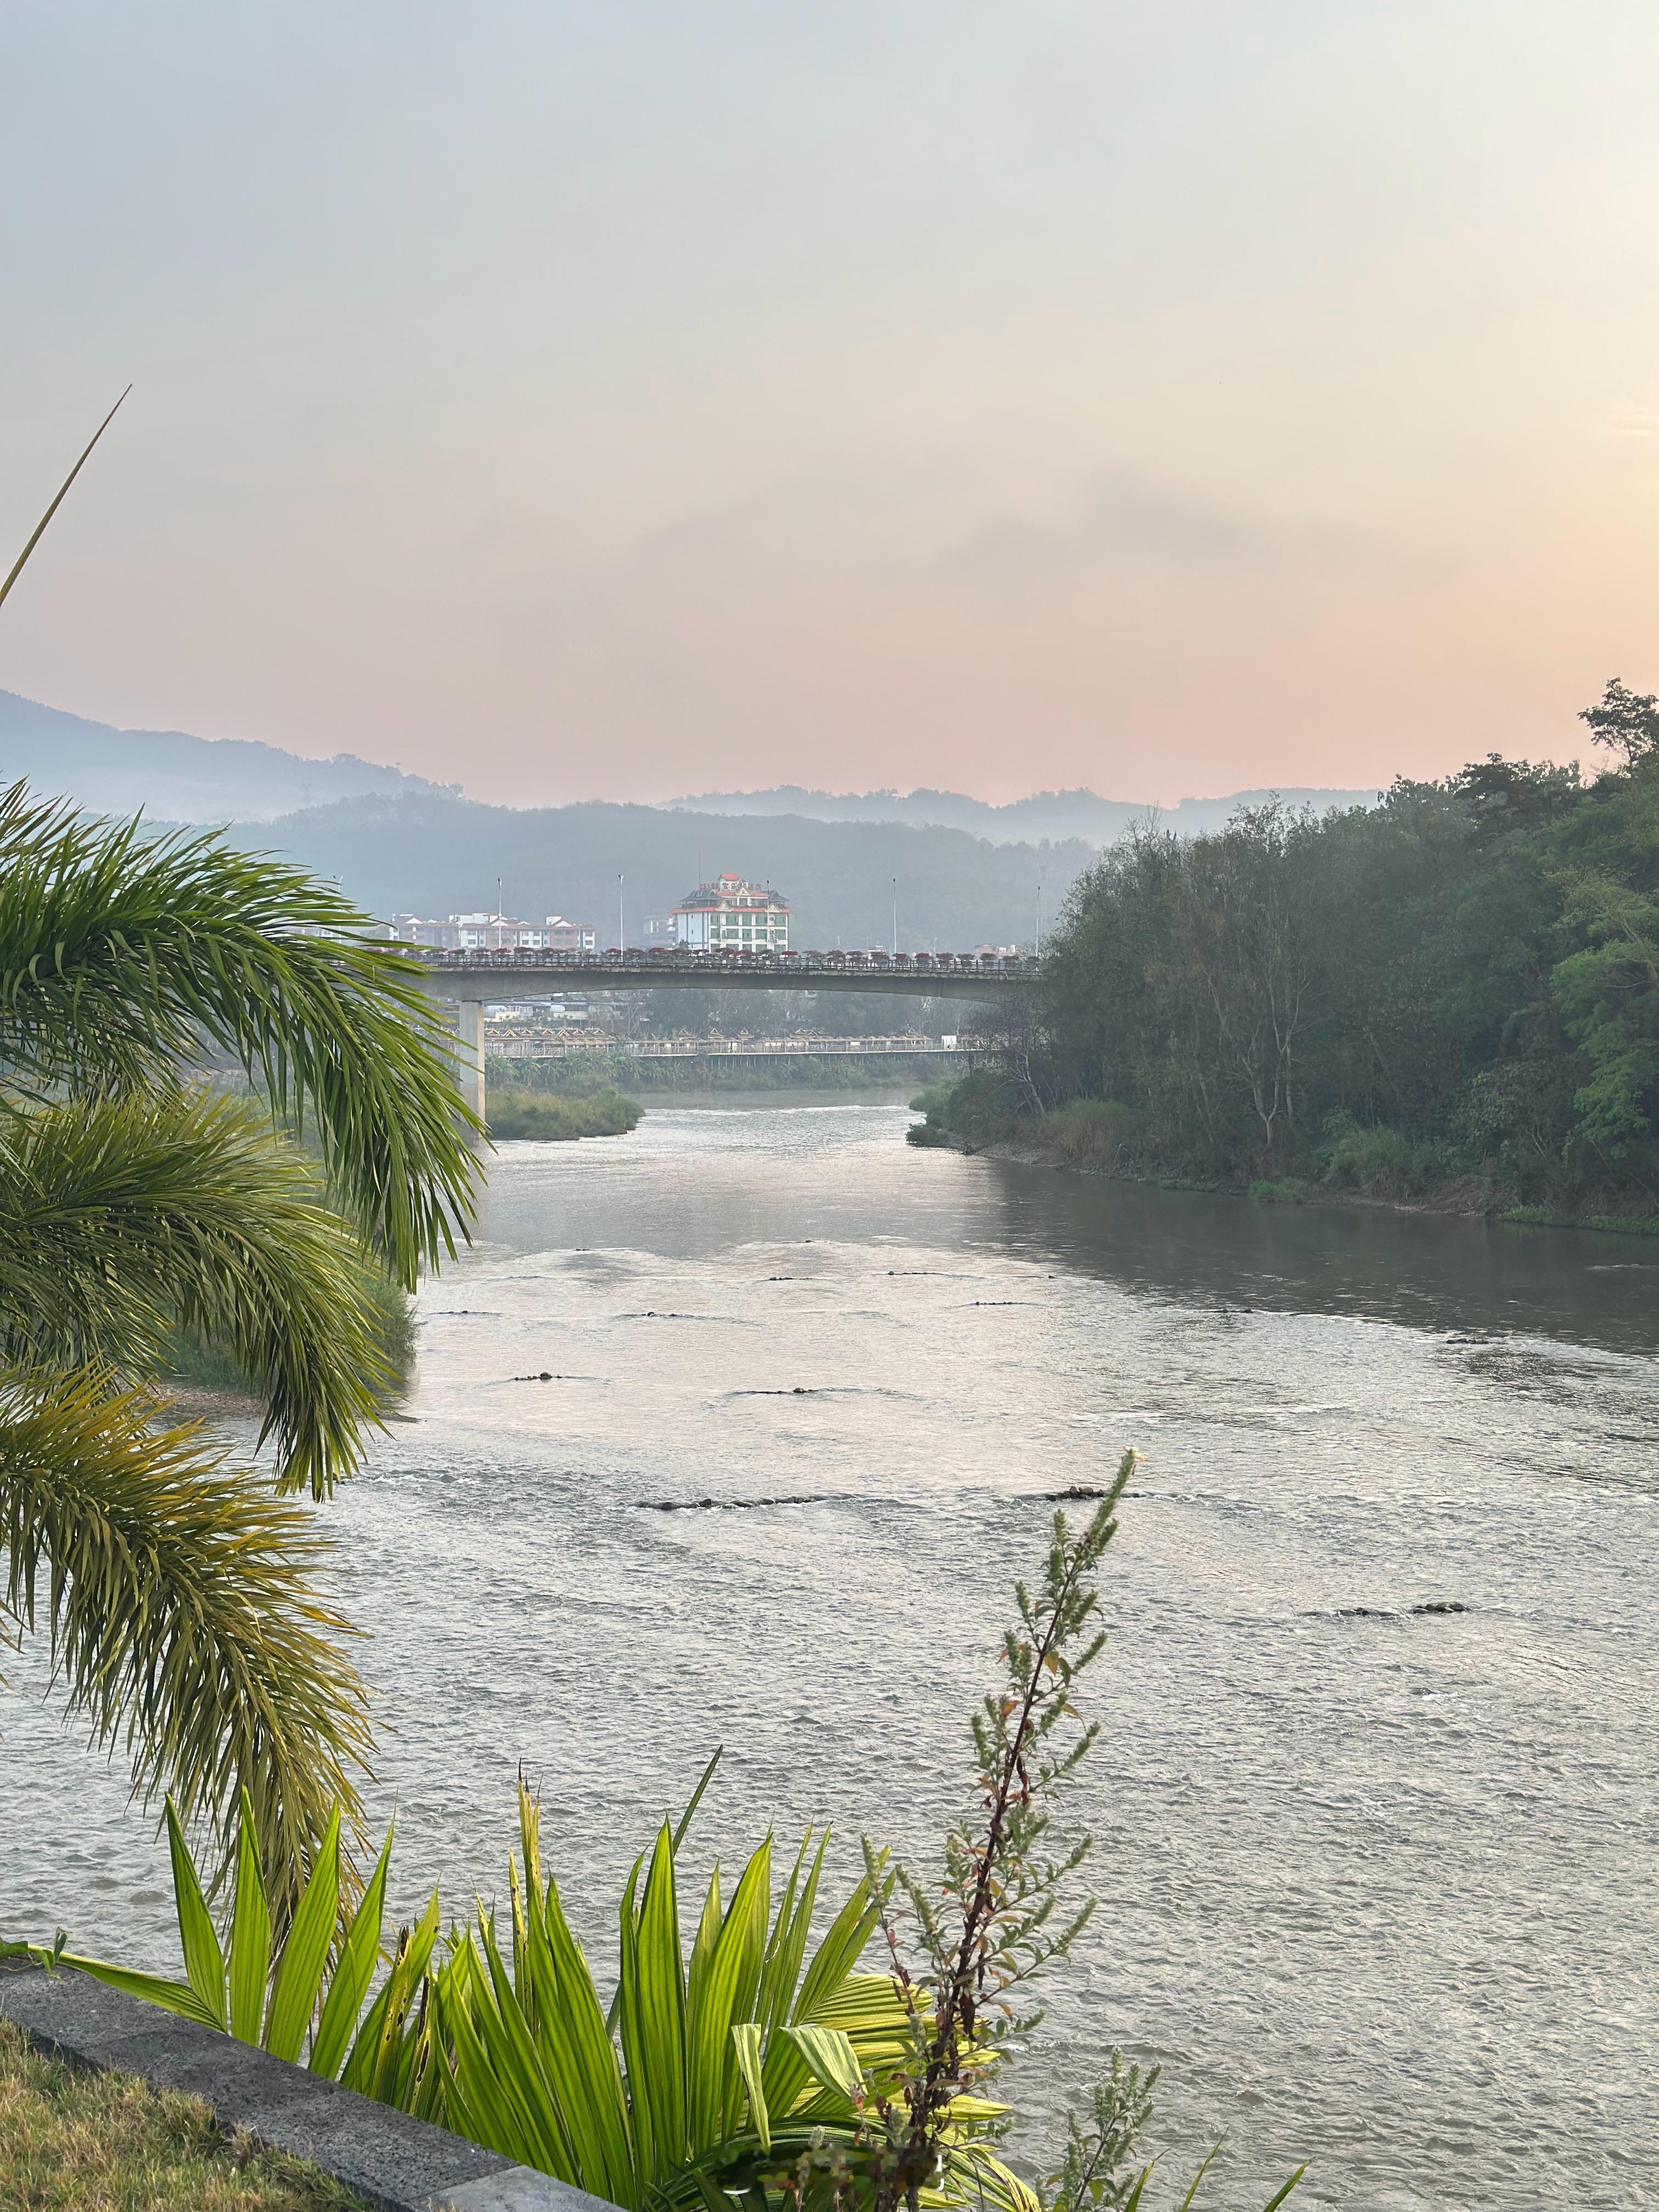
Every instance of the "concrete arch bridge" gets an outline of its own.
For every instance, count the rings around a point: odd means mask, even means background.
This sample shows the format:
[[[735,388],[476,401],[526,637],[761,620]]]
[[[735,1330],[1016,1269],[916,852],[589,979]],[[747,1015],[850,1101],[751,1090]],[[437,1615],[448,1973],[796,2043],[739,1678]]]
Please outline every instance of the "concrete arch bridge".
[[[454,1004],[458,1069],[463,1096],[482,1117],[485,1109],[485,1002],[551,988],[588,993],[634,989],[695,988],[852,992],[996,1003],[1018,1000],[1035,982],[1041,963],[1029,957],[967,954],[890,954],[879,951],[702,952],[684,948],[584,953],[517,950],[472,952],[402,947],[432,997]]]

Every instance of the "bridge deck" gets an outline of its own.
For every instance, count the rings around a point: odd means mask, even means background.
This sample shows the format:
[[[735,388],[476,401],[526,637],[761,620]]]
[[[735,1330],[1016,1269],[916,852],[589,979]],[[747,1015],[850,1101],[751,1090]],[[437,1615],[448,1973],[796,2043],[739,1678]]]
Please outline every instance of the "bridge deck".
[[[836,990],[995,1002],[1028,989],[1039,972],[1039,963],[1030,958],[856,953],[744,954],[631,951],[592,954],[538,951],[461,952],[403,947],[436,995],[466,1000],[507,997],[550,987],[586,992],[646,989]]]

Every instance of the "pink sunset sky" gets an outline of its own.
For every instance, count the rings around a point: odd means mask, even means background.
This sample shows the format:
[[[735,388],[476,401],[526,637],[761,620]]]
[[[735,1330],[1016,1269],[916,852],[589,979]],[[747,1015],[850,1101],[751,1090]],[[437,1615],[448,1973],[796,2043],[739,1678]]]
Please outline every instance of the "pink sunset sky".
[[[1655,263],[1659,15],[1645,0],[1166,0],[1137,8],[1066,0],[633,0],[163,6],[15,0],[0,23],[0,147],[8,216],[0,374],[0,569],[118,391],[135,389],[0,620],[0,686],[106,720],[365,755],[520,803],[769,786],[947,785],[997,800],[1061,784],[1158,802],[1267,784],[1353,787],[1447,770],[1491,749],[1564,757],[1581,749],[1575,714],[1612,676],[1659,689],[1659,302]]]

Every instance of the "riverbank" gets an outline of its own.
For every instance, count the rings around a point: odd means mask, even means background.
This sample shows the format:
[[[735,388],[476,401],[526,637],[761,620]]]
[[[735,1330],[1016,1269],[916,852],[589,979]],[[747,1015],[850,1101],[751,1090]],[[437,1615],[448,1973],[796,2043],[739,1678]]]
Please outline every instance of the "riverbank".
[[[1626,1213],[1589,1208],[1577,1212],[1519,1202],[1516,1194],[1489,1176],[1465,1173],[1433,1180],[1412,1191],[1370,1188],[1297,1176],[1247,1181],[1172,1176],[1134,1161],[1121,1145],[1108,1158],[1079,1143],[1077,1121],[1068,1109],[1041,1122],[1028,1119],[1018,1133],[978,1139],[929,1119],[907,1132],[908,1141],[922,1148],[943,1146],[965,1154],[1172,1191],[1187,1190],[1247,1199],[1256,1204],[1287,1206],[1375,1207],[1407,1214],[1495,1220],[1517,1226],[1589,1230],[1629,1237],[1659,1237],[1659,1212]],[[938,1111],[937,1095],[925,1093],[911,1101],[913,1110]]]

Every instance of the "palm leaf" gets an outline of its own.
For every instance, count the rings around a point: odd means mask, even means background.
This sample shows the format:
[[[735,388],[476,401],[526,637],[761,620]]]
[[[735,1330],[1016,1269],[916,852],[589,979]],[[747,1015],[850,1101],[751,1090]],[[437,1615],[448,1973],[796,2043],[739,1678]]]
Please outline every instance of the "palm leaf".
[[[81,471],[131,390],[130,385],[117,400],[69,474],[27,542],[0,586],[0,605],[3,603],[39,542]]]
[[[333,2079],[339,2074],[355,2026],[372,1979],[379,1952],[392,1833],[391,1827],[343,1942],[320,2015],[309,2061],[310,2069]]]
[[[693,2157],[736,2125],[737,2055],[730,2039],[732,2022],[752,2015],[766,1943],[770,1894],[770,1838],[752,1855],[719,1927],[694,1999],[689,1994],[685,2058],[687,2081],[689,2148]]]
[[[439,1899],[435,1888],[418,1924],[401,1931],[390,1974],[354,2038],[339,2074],[342,2086],[378,2100],[410,2110],[409,2085],[416,2058],[421,2027],[410,2022],[410,2009],[424,2001],[428,1969],[440,1924]]]
[[[1182,2202],[1180,2212],[1190,2212],[1205,2177],[1218,2153],[1219,2144],[1213,2147],[1204,2159]]]
[[[850,2039],[843,2031],[808,2023],[783,2030],[782,2034],[798,2051],[811,2076],[833,2097],[844,2100],[849,2106],[855,2103],[863,2088],[863,2072]]]
[[[1305,2163],[1295,2171],[1286,2182],[1273,2196],[1264,2209],[1264,2212],[1278,2212],[1278,2209],[1284,2204],[1305,2174],[1307,2168]]]
[[[353,1775],[365,1767],[368,1741],[362,1687],[339,1646],[348,1626],[314,1595],[310,1579],[327,1552],[309,1517],[209,1449],[195,1425],[164,1426],[154,1399],[140,1392],[110,1398],[94,1379],[0,1375],[0,1549],[6,1554],[0,1596],[30,1630],[41,1616],[74,1712],[89,1721],[94,1742],[122,1746],[131,1758],[135,1796],[170,1790],[182,1822],[205,1817],[224,1838],[243,1791],[252,1802],[273,1917],[284,1929],[337,1804],[354,1824],[360,1815]]]
[[[276,2057],[291,2062],[298,2059],[307,2027],[318,2008],[330,1950],[336,1933],[340,1882],[339,1816],[337,1809],[281,1949],[263,2039],[264,2047]]]
[[[260,1863],[257,1834],[248,1797],[244,1790],[236,1850],[234,1894],[228,1963],[229,2006],[229,2033],[241,2041],[256,2045],[260,2041],[270,1954],[271,1920]]]
[[[685,1988],[680,1948],[672,1834],[665,1821],[651,1858],[631,1948],[623,1957],[623,2038],[636,2127],[641,2106],[648,2115],[652,2158],[649,2174],[683,2161],[687,2154]]]
[[[0,796],[0,1057],[40,1091],[60,1081],[82,1094],[171,1086],[179,1065],[198,1065],[203,1038],[228,1054],[299,1129],[314,1128],[332,1185],[408,1288],[420,1267],[453,1253],[471,1218],[477,1164],[468,1142],[482,1127],[460,1105],[450,1039],[412,964],[375,937],[372,922],[337,891],[278,858],[236,852],[218,835],[151,838],[135,823],[115,826],[32,798],[20,783]]]
[[[771,2149],[769,2115],[765,2098],[762,2063],[763,2030],[758,2022],[745,2021],[734,2023],[731,2031],[739,2069],[748,2097],[750,2121],[764,2151]]]
[[[356,1233],[327,1206],[321,1173],[251,1103],[175,1091],[138,1097],[82,1099],[0,1116],[0,1359],[23,1365],[115,1369],[154,1376],[164,1370],[179,1324],[224,1345],[266,1401],[265,1436],[276,1437],[283,1488],[307,1483],[319,1497],[357,1462],[362,1430],[376,1421],[392,1378],[381,1346],[381,1323],[364,1290],[364,1253]]]
[[[174,1887],[175,1905],[187,1982],[212,2016],[213,2025],[226,2027],[225,1963],[212,1919],[171,1797],[166,1801],[166,1817]]]
[[[812,1837],[810,1828],[805,1835],[777,1912],[763,1970],[757,2014],[768,2036],[786,2022],[797,1993],[829,1836],[827,1828],[822,1834],[809,1869],[805,1861]]]
[[[66,1952],[60,1954],[60,1963],[79,1969],[103,1984],[211,2028],[222,2028],[224,2022],[188,1984]]]
[[[530,1929],[532,1947],[552,2002],[539,2008],[539,2039],[550,2077],[557,2087],[586,2187],[620,2205],[631,2206],[637,2201],[635,2148],[623,2075],[590,1970],[568,1927],[556,1889],[550,1880]]]

